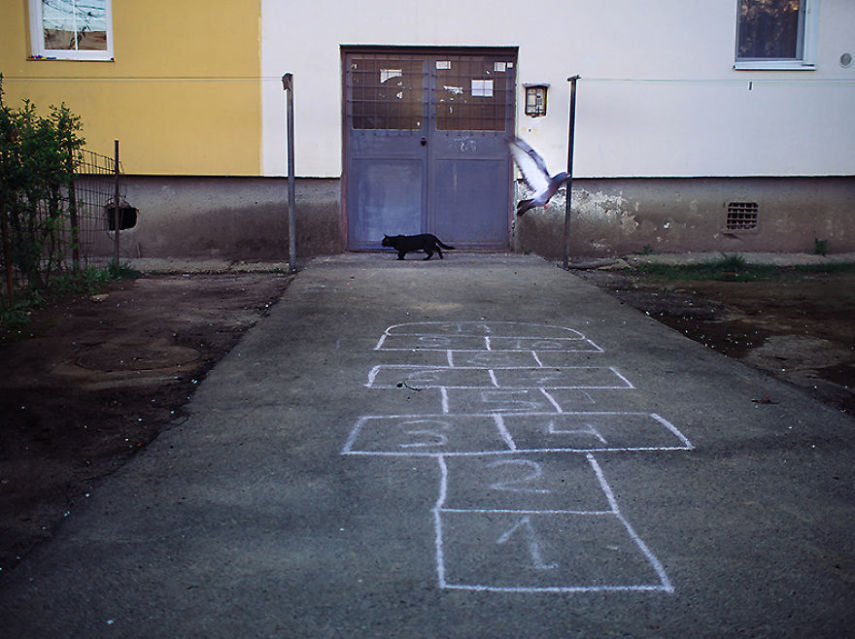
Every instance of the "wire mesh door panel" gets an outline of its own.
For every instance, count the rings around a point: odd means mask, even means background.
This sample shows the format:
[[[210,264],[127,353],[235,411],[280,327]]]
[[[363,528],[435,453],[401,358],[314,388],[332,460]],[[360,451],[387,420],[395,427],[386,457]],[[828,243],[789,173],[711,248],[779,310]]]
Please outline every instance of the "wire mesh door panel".
[[[348,247],[352,249],[378,248],[384,235],[420,233],[425,228],[427,158],[426,147],[427,125],[427,80],[425,60],[373,55],[346,55],[346,182]]]
[[[430,144],[429,221],[436,234],[459,246],[475,249],[508,249],[509,243],[511,181],[511,167],[505,139],[513,130],[515,94],[515,56],[509,52],[490,55],[437,57],[432,64],[432,114]]]

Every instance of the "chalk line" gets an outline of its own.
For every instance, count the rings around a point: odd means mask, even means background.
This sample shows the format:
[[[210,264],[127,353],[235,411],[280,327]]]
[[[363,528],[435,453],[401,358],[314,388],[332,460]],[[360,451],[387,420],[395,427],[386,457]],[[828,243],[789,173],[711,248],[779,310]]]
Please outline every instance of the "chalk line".
[[[614,512],[618,519],[624,526],[630,536],[651,564],[659,577],[662,584],[662,588],[665,592],[673,593],[674,589],[662,565],[657,558],[638,535],[626,519],[620,512],[617,502],[611,489],[605,478],[603,471],[592,454],[588,453],[586,456],[593,469],[602,488]]]

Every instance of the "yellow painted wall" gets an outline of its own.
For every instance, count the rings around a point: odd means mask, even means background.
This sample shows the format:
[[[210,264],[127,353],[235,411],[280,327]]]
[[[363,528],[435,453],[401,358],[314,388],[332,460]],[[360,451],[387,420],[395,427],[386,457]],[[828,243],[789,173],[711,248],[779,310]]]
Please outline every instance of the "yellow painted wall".
[[[113,0],[114,62],[30,60],[27,0],[0,0],[0,71],[4,76],[5,104],[18,107],[21,98],[29,98],[45,112],[50,104],[66,103],[72,111],[82,117],[87,149],[112,155],[114,139],[120,140],[120,155],[126,174],[236,175],[260,175],[261,125],[259,31],[259,3],[251,0]]]

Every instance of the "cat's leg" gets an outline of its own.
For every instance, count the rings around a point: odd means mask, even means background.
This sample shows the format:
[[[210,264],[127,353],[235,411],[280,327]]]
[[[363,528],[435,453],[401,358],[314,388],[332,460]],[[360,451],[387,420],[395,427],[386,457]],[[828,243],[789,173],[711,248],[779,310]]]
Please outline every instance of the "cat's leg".
[[[436,246],[435,247],[436,251],[441,259],[444,259],[443,256],[442,252],[438,245]]]
[[[398,260],[404,260],[404,257],[406,253],[406,251],[400,250],[398,252]]]
[[[427,255],[424,259],[424,260],[428,260],[432,257],[433,253],[432,249],[428,247],[426,247],[423,249]]]

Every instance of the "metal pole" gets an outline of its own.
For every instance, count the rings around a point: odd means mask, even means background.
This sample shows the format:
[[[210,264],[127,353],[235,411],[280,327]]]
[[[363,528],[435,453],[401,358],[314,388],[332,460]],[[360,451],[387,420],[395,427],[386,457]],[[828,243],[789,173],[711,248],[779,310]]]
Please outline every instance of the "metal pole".
[[[570,227],[572,207],[573,158],[574,154],[575,121],[576,101],[576,85],[579,75],[575,75],[568,78],[570,85],[570,102],[569,125],[568,154],[568,165],[567,172],[569,177],[566,183],[566,195],[564,229],[564,252],[563,265],[564,269],[569,269],[570,235]]]
[[[289,268],[291,272],[296,272],[296,217],[295,202],[296,198],[295,191],[294,144],[293,84],[293,73],[287,73],[282,76],[283,88],[287,94],[287,159],[288,181],[288,204],[289,226]]]
[[[115,176],[114,199],[113,217],[114,223],[114,255],[113,266],[116,272],[118,272],[119,266],[120,240],[119,200],[120,196],[120,190],[119,177],[120,173],[119,154],[119,140],[114,140],[114,158],[115,162],[114,166]]]

